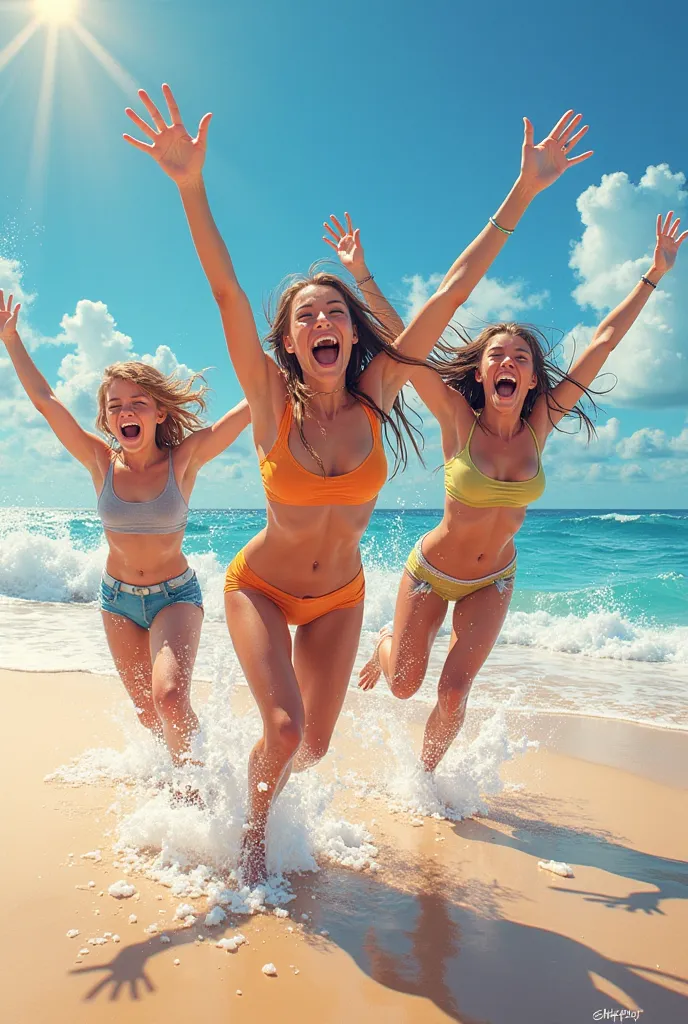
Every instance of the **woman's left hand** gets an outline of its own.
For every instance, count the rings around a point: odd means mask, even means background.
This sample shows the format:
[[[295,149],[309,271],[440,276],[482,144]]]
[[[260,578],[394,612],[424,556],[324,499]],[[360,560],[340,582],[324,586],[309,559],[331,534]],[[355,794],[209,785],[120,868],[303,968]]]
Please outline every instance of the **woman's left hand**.
[[[653,269],[663,274],[669,271],[673,268],[678,250],[688,236],[688,231],[684,231],[679,237],[678,230],[680,223],[680,218],[673,219],[673,211],[669,211],[663,222],[661,213],[657,218],[656,231],[657,238],[653,258]]]
[[[345,213],[346,229],[335,216],[331,215],[332,228],[328,222],[324,222],[324,227],[331,237],[323,236],[323,240],[335,250],[343,266],[355,277],[365,275],[366,269],[364,251],[360,239],[360,229],[354,229],[349,212]]]
[[[569,168],[589,158],[594,151],[587,151],[574,157],[570,155],[576,145],[588,131],[588,126],[579,127],[583,114],[574,114],[574,110],[568,110],[560,119],[545,139],[537,145],[534,144],[534,128],[528,118],[524,118],[524,137],[520,178],[523,183],[536,194],[548,187],[555,181]]]

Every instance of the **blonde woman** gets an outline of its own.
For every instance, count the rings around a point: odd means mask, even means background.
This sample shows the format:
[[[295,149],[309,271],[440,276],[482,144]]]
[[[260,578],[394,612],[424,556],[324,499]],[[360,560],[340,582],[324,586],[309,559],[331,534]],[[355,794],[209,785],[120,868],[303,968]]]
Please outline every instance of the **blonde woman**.
[[[98,498],[98,508],[109,550],[101,585],[101,608],[106,637],[116,668],[136,708],[140,723],[166,744],[175,765],[190,759],[192,737],[199,724],[190,702],[190,686],[203,618],[202,594],[194,571],[189,567],[182,550],[190,497],[199,468],[229,447],[251,419],[245,400],[210,427],[202,427],[198,414],[204,410],[206,386],[197,385],[199,373],[186,380],[169,377],[141,362],[120,362],[107,368],[98,391],[97,427],[106,439],[83,429],[57,397],[32,360],[20,338],[17,322],[20,306],[0,293],[0,335],[26,394],[70,454],[90,472]]]

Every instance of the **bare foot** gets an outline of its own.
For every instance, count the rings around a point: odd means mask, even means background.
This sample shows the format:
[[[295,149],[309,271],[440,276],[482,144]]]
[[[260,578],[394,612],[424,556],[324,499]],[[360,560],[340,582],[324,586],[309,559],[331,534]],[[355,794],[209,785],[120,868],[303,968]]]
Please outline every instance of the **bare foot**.
[[[244,826],[239,862],[239,880],[241,885],[247,886],[251,889],[266,882],[267,876],[265,841],[264,832],[256,826],[248,824]]]
[[[380,629],[376,643],[371,657],[361,670],[359,674],[359,679],[358,688],[365,690],[372,689],[378,681],[382,672],[382,668],[379,655],[380,646],[384,639],[392,636],[392,631],[389,626],[385,625]]]

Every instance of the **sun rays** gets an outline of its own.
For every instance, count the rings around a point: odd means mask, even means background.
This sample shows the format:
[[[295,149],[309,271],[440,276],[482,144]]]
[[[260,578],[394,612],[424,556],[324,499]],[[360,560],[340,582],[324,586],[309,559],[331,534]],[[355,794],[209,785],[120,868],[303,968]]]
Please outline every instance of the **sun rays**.
[[[33,141],[28,170],[29,195],[33,203],[39,205],[45,190],[47,162],[56,78],[59,58],[59,37],[66,32],[80,41],[84,48],[128,98],[136,93],[137,83],[79,19],[80,14],[86,13],[89,0],[27,0],[23,5],[0,3],[0,13],[10,9],[15,13],[23,8],[30,20],[0,51],[0,73],[26,46],[36,34],[45,38],[44,49],[41,61],[41,76],[37,106],[34,121]]]

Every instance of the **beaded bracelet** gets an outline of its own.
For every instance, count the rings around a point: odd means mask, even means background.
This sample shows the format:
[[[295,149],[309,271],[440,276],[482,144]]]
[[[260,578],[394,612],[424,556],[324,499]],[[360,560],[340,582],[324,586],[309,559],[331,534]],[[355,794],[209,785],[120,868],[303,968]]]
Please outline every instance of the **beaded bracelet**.
[[[656,289],[656,284],[650,281],[647,277],[643,275],[640,279],[641,281],[642,282],[648,285],[653,289]]]
[[[365,277],[357,282],[358,287],[369,282],[370,281],[374,280],[374,275],[370,274]]]
[[[509,236],[513,234],[515,229],[508,229],[503,227],[497,222],[493,216],[489,216],[489,223],[498,230],[503,233]]]

